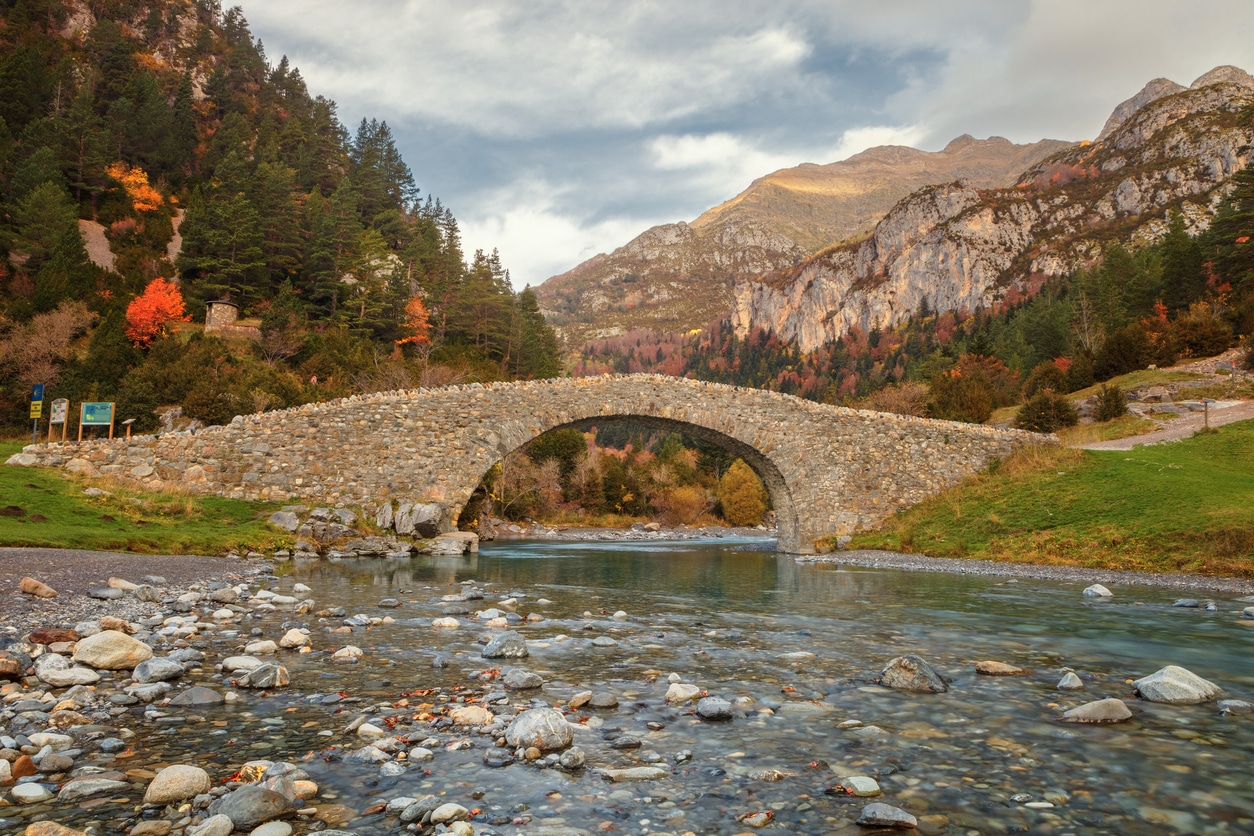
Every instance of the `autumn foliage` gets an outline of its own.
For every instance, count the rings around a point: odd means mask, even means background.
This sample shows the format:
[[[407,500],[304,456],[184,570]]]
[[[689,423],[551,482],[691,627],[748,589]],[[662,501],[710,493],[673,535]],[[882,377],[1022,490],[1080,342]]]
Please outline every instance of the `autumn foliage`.
[[[412,333],[396,341],[397,346],[408,344],[423,345],[430,343],[430,326],[428,312],[421,298],[416,295],[411,297],[405,308],[405,328]]]
[[[174,283],[162,278],[157,278],[148,284],[144,292],[129,304],[126,313],[126,336],[135,345],[142,348],[148,346],[159,336],[165,334],[167,324],[174,321],[189,321],[191,316],[184,313],[185,307],[181,292]]]
[[[131,167],[127,163],[119,161],[105,168],[108,175],[122,184],[136,212],[150,212],[160,208],[164,202],[162,195],[149,184],[148,175],[141,167]]]

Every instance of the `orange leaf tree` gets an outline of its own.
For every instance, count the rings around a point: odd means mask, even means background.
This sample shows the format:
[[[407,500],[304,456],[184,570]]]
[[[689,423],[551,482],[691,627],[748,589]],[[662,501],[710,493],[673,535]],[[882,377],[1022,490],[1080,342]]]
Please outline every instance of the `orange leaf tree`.
[[[189,321],[191,316],[184,313],[185,307],[181,293],[174,283],[159,277],[150,282],[142,294],[130,302],[126,314],[126,336],[137,347],[146,348],[159,336],[164,334],[168,323],[174,321]]]
[[[149,184],[147,173],[141,167],[131,167],[127,163],[119,161],[106,167],[106,173],[122,184],[136,211],[141,212],[148,212],[153,211],[161,207],[164,201],[162,194]]]
[[[408,344],[425,345],[430,343],[430,327],[428,312],[421,298],[416,295],[411,297],[405,308],[405,328],[412,333],[396,341],[397,346]]]

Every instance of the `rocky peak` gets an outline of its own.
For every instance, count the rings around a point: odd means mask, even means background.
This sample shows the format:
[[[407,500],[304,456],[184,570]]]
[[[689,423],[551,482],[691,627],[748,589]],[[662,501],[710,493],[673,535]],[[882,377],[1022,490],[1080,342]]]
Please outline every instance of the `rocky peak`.
[[[1239,68],[1231,65],[1221,65],[1209,71],[1198,78],[1190,85],[1190,89],[1198,89],[1217,84],[1225,83],[1234,84],[1247,88],[1254,89],[1254,76]]]
[[[1147,83],[1137,94],[1120,104],[1114,109],[1097,138],[1098,142],[1104,140],[1118,129],[1127,119],[1150,103],[1165,96],[1188,89],[1166,78],[1156,78]]]

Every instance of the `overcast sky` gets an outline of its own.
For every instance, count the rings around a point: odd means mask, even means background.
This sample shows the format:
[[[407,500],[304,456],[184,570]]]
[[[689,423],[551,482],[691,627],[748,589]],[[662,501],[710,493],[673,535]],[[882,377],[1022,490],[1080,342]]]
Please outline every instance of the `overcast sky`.
[[[756,177],[803,162],[830,163],[874,145],[898,143],[935,151],[959,134],[1000,135],[1017,142],[1092,139],[1114,107],[1160,75],[1186,85],[1217,64],[1234,64],[1254,72],[1254,3],[1249,0],[965,0],[531,0],[243,0],[244,13],[273,63],[286,54],[315,93],[332,98],[350,131],[363,116],[388,121],[422,191],[439,197],[460,219],[466,253],[497,247],[519,289],[622,245],[649,226],[692,218],[743,190]]]

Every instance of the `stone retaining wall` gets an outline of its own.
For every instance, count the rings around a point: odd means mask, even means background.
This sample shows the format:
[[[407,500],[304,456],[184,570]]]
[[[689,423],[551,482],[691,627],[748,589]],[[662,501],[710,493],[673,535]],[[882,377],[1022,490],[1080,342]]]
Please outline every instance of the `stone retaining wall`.
[[[745,460],[764,480],[778,515],[781,551],[811,553],[817,539],[864,529],[981,469],[1025,443],[1057,443],[1037,434],[833,407],[767,391],[652,375],[623,375],[387,392],[238,417],[230,425],[198,431],[84,443],[30,445],[7,463],[61,468],[91,476],[112,476],[152,488],[175,486],[230,497],[361,507],[370,514],[391,501],[441,502],[454,522],[487,470],[504,456],[546,431],[585,421],[624,419],[714,442]]]

